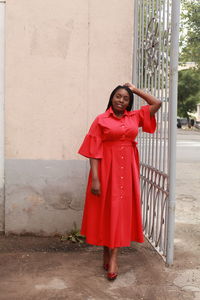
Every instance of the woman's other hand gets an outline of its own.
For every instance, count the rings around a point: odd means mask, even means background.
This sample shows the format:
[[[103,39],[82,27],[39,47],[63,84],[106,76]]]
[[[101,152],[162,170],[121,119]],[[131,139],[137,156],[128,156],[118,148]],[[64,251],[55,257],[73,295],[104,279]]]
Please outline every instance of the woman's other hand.
[[[90,163],[92,175],[92,180],[91,193],[95,195],[99,196],[101,192],[100,187],[100,182],[98,172],[98,165],[99,161],[98,159],[90,158]]]
[[[99,179],[92,179],[92,183],[91,190],[92,194],[99,196],[101,194],[101,190],[100,183]]]

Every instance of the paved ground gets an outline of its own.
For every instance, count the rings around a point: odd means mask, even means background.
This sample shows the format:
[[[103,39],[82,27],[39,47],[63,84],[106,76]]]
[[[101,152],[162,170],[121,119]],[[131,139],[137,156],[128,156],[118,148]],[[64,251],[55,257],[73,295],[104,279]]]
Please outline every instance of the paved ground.
[[[59,238],[13,237],[0,237],[0,300],[44,300],[48,299],[57,300],[65,299],[98,300],[108,299],[161,300],[200,300],[200,198],[199,194],[200,184],[200,160],[198,159],[200,151],[200,133],[179,130],[177,148],[177,200],[175,246],[175,258],[173,267],[167,268],[160,257],[146,241],[143,245],[134,244],[129,248],[121,249],[119,260],[120,274],[115,282],[108,282],[101,265],[102,248],[98,247],[72,245],[67,242],[61,242]]]

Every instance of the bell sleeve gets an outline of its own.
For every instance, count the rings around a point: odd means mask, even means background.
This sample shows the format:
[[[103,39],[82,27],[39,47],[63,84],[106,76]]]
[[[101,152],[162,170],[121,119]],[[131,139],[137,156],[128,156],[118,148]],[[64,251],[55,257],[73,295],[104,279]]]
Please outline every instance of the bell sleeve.
[[[85,137],[81,146],[78,152],[80,154],[88,158],[102,159],[103,155],[102,134],[100,125],[98,121],[98,117],[97,117],[92,124],[89,130],[89,131]]]
[[[156,129],[156,120],[155,116],[151,116],[150,113],[150,105],[144,105],[146,106],[142,106],[140,110],[138,110],[139,126],[140,127],[142,127],[143,132],[152,133],[154,133]]]

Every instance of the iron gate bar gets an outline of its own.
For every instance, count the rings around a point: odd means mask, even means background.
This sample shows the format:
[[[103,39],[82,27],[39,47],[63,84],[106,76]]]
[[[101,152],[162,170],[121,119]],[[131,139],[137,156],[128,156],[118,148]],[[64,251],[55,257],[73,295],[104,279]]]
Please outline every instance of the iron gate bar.
[[[178,38],[179,34],[179,28],[180,6],[180,0],[173,0],[172,3],[172,12],[171,25],[172,27],[171,38],[170,57],[171,55],[170,66],[170,79],[169,102],[169,150],[170,154],[169,159],[169,197],[168,212],[169,210],[168,219],[168,224],[169,222],[167,237],[167,264],[171,265],[173,263],[173,259],[174,251],[173,252],[174,244],[174,238],[175,216],[175,207],[176,199],[175,195],[176,181],[176,137],[177,103],[177,95],[178,73],[178,62],[179,42]]]
[[[173,25],[179,22],[179,16],[180,0],[139,0],[135,2],[135,26],[134,30],[135,34],[134,45],[137,55],[136,60],[134,57],[133,74],[133,80],[134,84],[162,100],[163,104],[160,110],[157,114],[157,121],[158,127],[154,136],[140,131],[138,136],[141,165],[141,198],[143,218],[143,228],[146,237],[167,262],[167,264],[172,264],[173,260],[173,240],[174,222],[175,196],[174,191],[175,187],[173,184],[175,176],[174,164],[175,142],[176,137],[173,136],[176,130],[176,103],[177,75],[178,51],[178,32]],[[136,96],[136,102],[134,108],[137,109],[146,103]],[[168,113],[168,109],[174,120],[169,122]],[[171,51],[176,47],[176,53]],[[170,144],[168,143],[169,138]]]
[[[166,84],[165,93],[165,97],[164,108],[166,112],[167,110],[167,99],[169,99],[168,79],[168,76],[166,76]],[[164,146],[164,154],[163,152],[164,158],[164,163],[165,161],[164,168],[164,172],[167,172],[167,159],[166,159],[170,153],[168,150],[168,145]],[[168,144],[167,143],[167,119],[165,116],[164,125],[164,138],[163,136],[164,143]],[[169,28],[170,14],[170,5],[169,0],[167,2],[167,28]],[[168,56],[169,58],[169,53],[167,50],[166,55],[166,72],[168,75],[169,71],[169,61]],[[165,231],[165,236],[167,236],[168,221],[167,218],[167,209],[166,212],[165,218],[166,222]],[[167,256],[167,239],[165,239],[164,242],[164,255]],[[166,43],[168,46],[169,40],[169,35],[167,35],[166,38]]]

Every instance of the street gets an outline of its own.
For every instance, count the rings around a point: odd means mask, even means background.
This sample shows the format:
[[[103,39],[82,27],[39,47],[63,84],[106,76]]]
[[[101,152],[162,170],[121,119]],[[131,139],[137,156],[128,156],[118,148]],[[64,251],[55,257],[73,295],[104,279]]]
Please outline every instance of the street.
[[[177,131],[177,163],[182,162],[192,163],[195,162],[199,163],[200,161],[200,135],[199,131],[186,131],[179,129]]]

